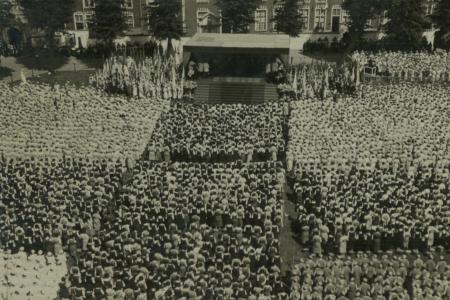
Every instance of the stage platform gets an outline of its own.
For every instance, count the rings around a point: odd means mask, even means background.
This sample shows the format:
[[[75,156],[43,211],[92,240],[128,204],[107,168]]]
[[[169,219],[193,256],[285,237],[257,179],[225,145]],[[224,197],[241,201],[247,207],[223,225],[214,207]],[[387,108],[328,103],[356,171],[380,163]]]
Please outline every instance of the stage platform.
[[[195,101],[200,103],[219,104],[231,104],[235,103],[252,104],[257,104],[275,100],[278,98],[277,89],[276,85],[267,83],[264,78],[250,77],[209,77],[207,78],[201,78],[196,80],[198,86],[194,95]]]

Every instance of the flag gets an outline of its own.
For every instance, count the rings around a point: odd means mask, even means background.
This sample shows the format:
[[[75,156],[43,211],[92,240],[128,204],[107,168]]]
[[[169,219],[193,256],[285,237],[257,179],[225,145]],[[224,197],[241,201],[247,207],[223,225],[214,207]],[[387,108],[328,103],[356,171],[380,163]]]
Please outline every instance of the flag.
[[[306,71],[304,68],[303,71],[302,86],[303,91],[306,91],[307,86],[306,77]]]
[[[177,84],[176,79],[177,79],[176,76],[176,68],[175,63],[172,63],[172,90],[175,91],[176,89]]]
[[[183,94],[184,90],[185,73],[185,69],[183,65],[182,66],[182,70],[181,85],[180,83],[181,89],[181,94]]]
[[[294,77],[292,86],[295,93],[296,92],[298,91],[297,75],[297,74],[298,73],[296,69],[294,72]]]

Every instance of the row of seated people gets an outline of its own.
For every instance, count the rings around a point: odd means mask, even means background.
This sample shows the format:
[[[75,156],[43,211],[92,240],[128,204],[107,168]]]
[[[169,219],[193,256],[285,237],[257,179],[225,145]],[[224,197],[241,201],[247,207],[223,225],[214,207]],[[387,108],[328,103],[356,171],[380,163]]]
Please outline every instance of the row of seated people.
[[[312,255],[301,259],[292,269],[290,293],[291,299],[358,300],[367,300],[371,299],[382,300],[430,299],[434,300],[443,299],[450,299],[450,266],[444,256],[422,255],[418,253],[411,255],[394,255],[389,251],[378,254],[369,252],[364,253],[359,252],[354,256],[341,255],[337,256],[331,256]]]

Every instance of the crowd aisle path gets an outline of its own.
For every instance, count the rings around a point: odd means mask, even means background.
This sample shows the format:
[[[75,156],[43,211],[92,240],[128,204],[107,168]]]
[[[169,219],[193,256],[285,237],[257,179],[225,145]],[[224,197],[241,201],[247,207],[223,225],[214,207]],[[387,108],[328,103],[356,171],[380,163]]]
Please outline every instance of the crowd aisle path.
[[[282,260],[281,271],[283,275],[286,275],[286,272],[291,269],[296,257],[300,255],[301,248],[295,239],[295,233],[293,230],[294,226],[294,222],[297,218],[297,214],[296,212],[295,205],[289,198],[288,194],[290,191],[289,185],[286,185],[284,191],[283,197],[284,203],[284,226],[281,231],[280,236],[280,253]]]

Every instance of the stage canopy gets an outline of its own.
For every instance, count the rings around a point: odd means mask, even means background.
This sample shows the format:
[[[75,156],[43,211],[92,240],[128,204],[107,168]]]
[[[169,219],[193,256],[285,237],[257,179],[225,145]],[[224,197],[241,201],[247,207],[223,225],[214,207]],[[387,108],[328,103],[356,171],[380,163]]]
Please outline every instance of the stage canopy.
[[[220,55],[233,54],[242,54],[260,56],[268,56],[266,55],[278,56],[287,65],[289,61],[290,38],[288,35],[276,34],[228,34],[206,33],[196,33],[183,47],[183,60],[186,65],[189,62],[190,58],[193,53],[198,54],[216,54]]]

